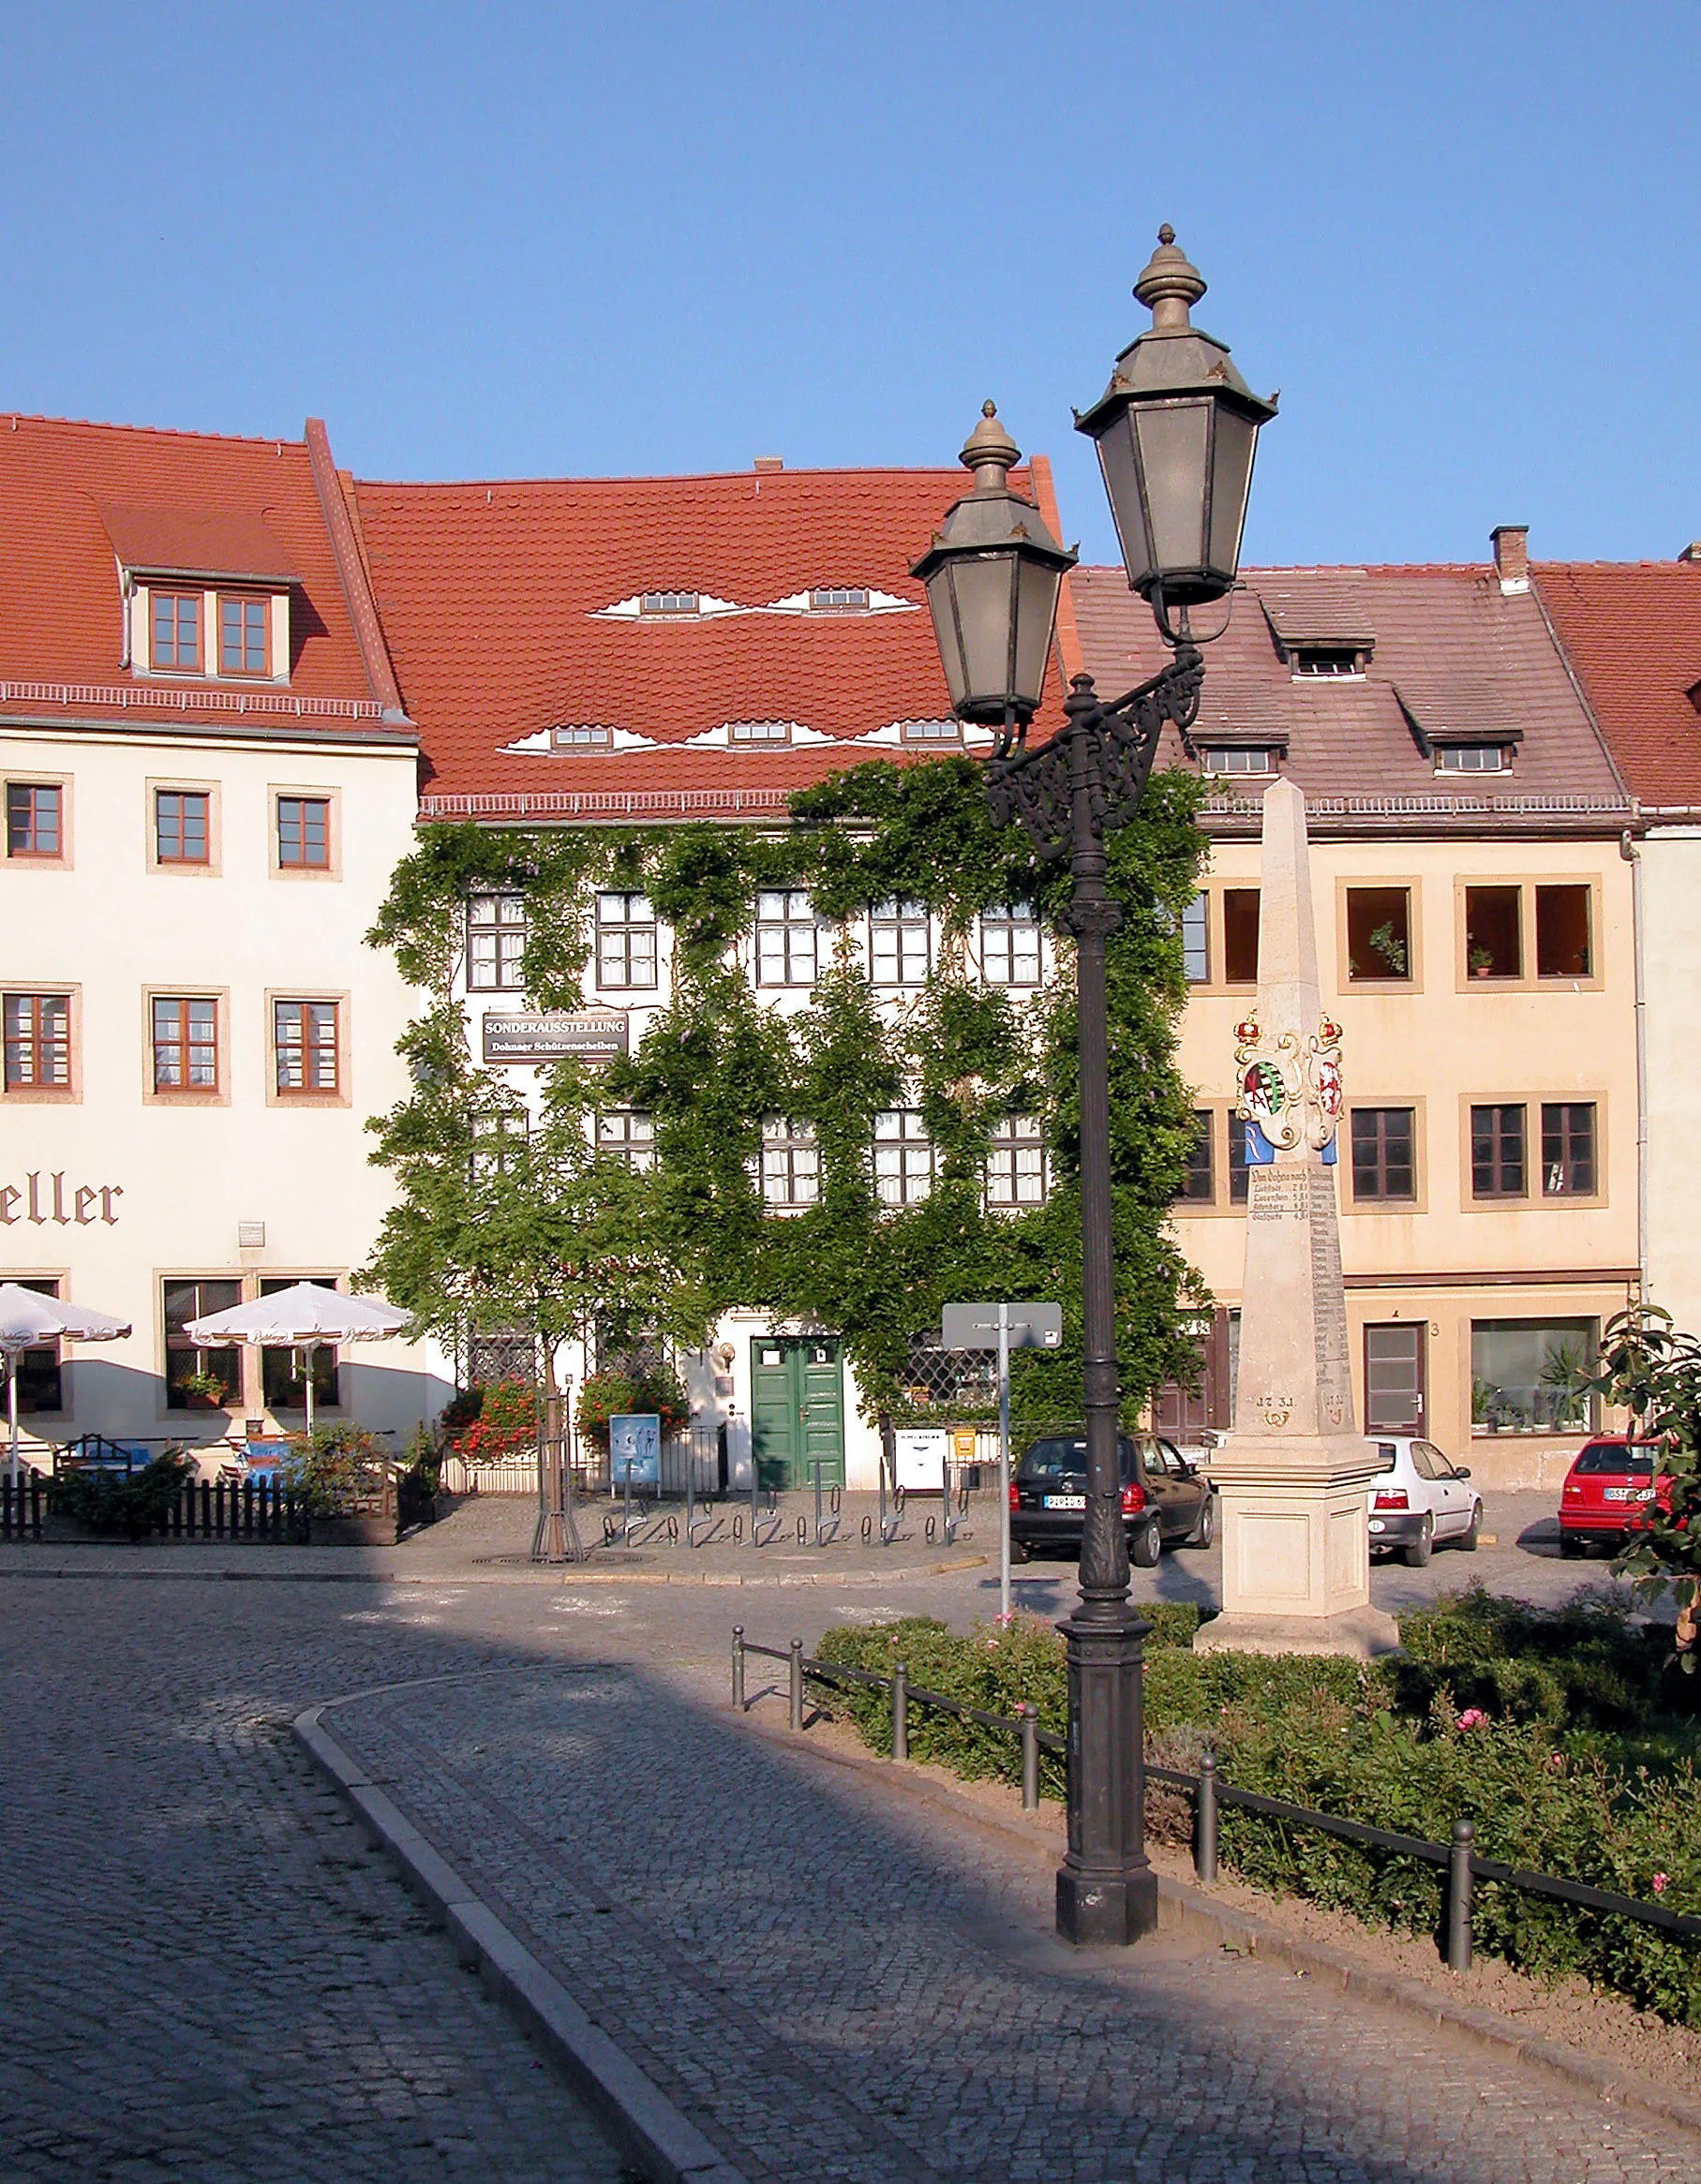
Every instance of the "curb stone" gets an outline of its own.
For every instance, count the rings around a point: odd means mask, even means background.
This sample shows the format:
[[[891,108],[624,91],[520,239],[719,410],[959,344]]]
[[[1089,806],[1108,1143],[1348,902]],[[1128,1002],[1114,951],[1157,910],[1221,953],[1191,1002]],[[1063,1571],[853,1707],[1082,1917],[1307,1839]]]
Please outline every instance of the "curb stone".
[[[746,2179],[618,2045],[590,2018],[395,1804],[380,1783],[368,1776],[322,1726],[327,1702],[304,1710],[291,1724],[297,1740],[339,1792],[367,1834],[397,1866],[404,1884],[445,1926],[463,1962],[472,1965],[530,2033],[538,2036],[574,2088],[605,2127],[619,2152],[640,2164],[660,2184],[746,2184]]]
[[[500,1572],[453,1567],[434,1572],[369,1570],[159,1567],[127,1568],[106,1564],[78,1567],[61,1563],[31,1567],[0,1559],[0,1583],[8,1579],[30,1582],[80,1581],[210,1582],[339,1583],[430,1586],[511,1585],[568,1587],[589,1584],[769,1589],[883,1585],[986,1567],[991,1558],[979,1555],[942,1562],[904,1564],[886,1569],[815,1572],[769,1577],[734,1572],[588,1570],[521,1566]]]
[[[1326,1978],[1343,1991],[1397,2010],[1499,2059],[1536,2068],[1602,2099],[1701,2132],[1701,2102],[1639,2078],[1617,2064],[1529,2032],[1496,2012],[1476,2008],[1403,1974],[1372,1970],[1328,1944],[1285,1934],[1263,1918],[1214,1901],[1207,1890],[1158,1874],[1160,1911],[1168,1910],[1167,1924],[1201,1928],[1230,1950]],[[854,1770],[918,1802],[936,1802],[962,1819],[1056,1862],[1060,1845],[1044,1826],[993,1812],[918,1769],[861,1752],[810,1748],[806,1737],[759,1724],[745,1716],[752,1731],[825,1764]]]

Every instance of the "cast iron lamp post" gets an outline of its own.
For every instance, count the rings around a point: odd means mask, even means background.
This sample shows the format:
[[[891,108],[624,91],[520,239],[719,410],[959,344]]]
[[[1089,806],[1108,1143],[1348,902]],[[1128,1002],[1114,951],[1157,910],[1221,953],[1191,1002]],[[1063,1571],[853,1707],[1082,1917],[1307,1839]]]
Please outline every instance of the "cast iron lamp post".
[[[1069,1675],[1068,1852],[1056,1879],[1057,1930],[1075,1943],[1128,1943],[1156,1926],[1157,1886],[1144,1852],[1142,1641],[1150,1627],[1128,1601],[1129,1569],[1119,1480],[1106,1000],[1106,943],[1123,911],[1107,890],[1104,833],[1136,815],[1166,721],[1186,731],[1197,717],[1204,667],[1187,621],[1190,608],[1223,598],[1234,585],[1258,429],[1276,410],[1248,391],[1222,345],[1191,325],[1188,312],[1206,286],[1165,229],[1134,293],[1153,309],[1154,324],[1119,356],[1104,396],[1075,423],[1096,441],[1131,587],[1148,601],[1174,659],[1157,676],[1106,705],[1086,675],[1072,678],[1063,730],[1039,749],[1025,750],[1026,728],[1040,701],[1062,579],[1078,557],[1052,537],[1037,507],[1008,488],[1007,472],[1020,456],[989,402],[961,457],[975,473],[975,487],[953,506],[913,573],[923,580],[956,715],[997,727],[987,791],[995,823],[1020,817],[1042,860],[1069,856],[1074,885],[1065,921],[1077,949],[1086,1489],[1079,1606],[1064,1625]]]

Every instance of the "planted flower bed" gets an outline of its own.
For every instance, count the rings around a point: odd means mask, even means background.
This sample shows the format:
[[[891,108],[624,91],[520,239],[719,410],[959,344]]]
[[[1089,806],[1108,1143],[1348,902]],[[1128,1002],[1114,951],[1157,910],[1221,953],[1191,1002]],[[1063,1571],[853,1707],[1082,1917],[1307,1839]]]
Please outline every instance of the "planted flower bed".
[[[1149,1758],[1190,1772],[1208,1745],[1228,1782],[1298,1805],[1444,1844],[1456,1818],[1472,1819],[1480,1854],[1691,1912],[1701,1912],[1701,1819],[1695,1766],[1701,1747],[1695,1682],[1670,1667],[1670,1633],[1634,1627],[1618,1604],[1586,1600],[1547,1612],[1473,1592],[1400,1620],[1407,1657],[1365,1667],[1339,1658],[1192,1653],[1197,1610],[1167,1604],[1151,1609],[1145,1686]],[[1475,1945],[1541,1976],[1581,1973],[1676,2022],[1701,2026],[1701,1945],[1484,1881],[1476,1893]],[[958,1636],[925,1619],[829,1632],[820,1657],[883,1673],[903,1659],[916,1685],[1006,1716],[1032,1699],[1047,1730],[1067,1728],[1067,1674],[1062,1642],[1049,1627],[1023,1617],[1009,1628]],[[1245,1879],[1417,1933],[1440,1927],[1442,1877],[1432,1867],[1224,1806],[1221,1854]],[[968,1775],[1015,1779],[1020,1761],[1014,1738],[957,1717],[911,1709],[910,1752]],[[835,1699],[876,1748],[889,1748],[889,1705],[880,1691],[851,1691]],[[1185,1796],[1154,1788],[1147,1807],[1154,1835],[1185,1840],[1190,1816]],[[1043,1756],[1042,1790],[1064,1795],[1062,1760]]]

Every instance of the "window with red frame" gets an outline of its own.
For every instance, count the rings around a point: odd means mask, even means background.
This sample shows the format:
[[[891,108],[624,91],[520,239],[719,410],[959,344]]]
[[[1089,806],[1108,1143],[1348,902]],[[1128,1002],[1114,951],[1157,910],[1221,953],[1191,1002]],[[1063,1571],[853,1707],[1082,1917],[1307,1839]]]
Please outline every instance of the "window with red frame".
[[[152,1004],[152,1034],[155,1092],[216,1092],[218,1086],[217,1004],[212,998],[156,997]]]
[[[269,600],[237,595],[219,596],[219,672],[223,675],[265,675],[270,674]]]
[[[197,592],[177,593],[155,591],[151,596],[152,631],[151,664],[155,670],[200,671],[202,663],[201,640],[201,595]]]
[[[336,1092],[339,1088],[338,1031],[338,1004],[334,1002],[293,1001],[275,1003],[275,1059],[276,1090],[280,1095]]]
[[[8,781],[6,790],[7,814],[7,854],[9,858],[59,859],[63,854],[63,788],[58,784]]]
[[[327,798],[280,796],[277,800],[277,836],[279,866],[286,868],[329,869],[330,807]]]
[[[70,1000],[67,994],[11,993],[4,995],[4,1082],[7,1090],[70,1090]]]

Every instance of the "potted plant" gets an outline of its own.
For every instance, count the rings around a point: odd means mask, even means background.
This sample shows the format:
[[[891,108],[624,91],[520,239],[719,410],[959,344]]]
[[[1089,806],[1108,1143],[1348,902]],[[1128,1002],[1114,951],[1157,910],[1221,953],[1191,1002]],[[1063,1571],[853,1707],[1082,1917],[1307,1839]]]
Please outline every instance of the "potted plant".
[[[197,1409],[227,1408],[231,1392],[220,1377],[213,1372],[199,1369],[184,1376],[177,1384],[189,1407]]]
[[[1482,946],[1474,946],[1469,950],[1468,960],[1470,973],[1474,977],[1485,978],[1490,975],[1493,968],[1493,957],[1491,951]]]

